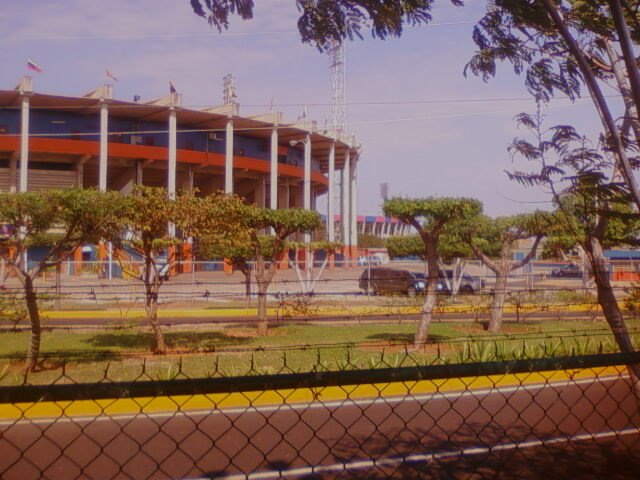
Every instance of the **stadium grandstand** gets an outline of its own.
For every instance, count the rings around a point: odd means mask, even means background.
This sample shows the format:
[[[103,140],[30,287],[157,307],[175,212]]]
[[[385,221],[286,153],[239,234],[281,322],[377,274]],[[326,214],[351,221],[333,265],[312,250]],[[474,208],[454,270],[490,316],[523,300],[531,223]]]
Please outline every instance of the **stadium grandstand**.
[[[114,99],[112,84],[105,84],[83,96],[61,96],[35,92],[32,77],[24,76],[14,90],[0,90],[0,190],[19,192],[77,186],[119,191],[126,194],[137,184],[166,187],[169,193],[195,189],[203,195],[219,190],[237,194],[262,207],[316,209],[319,196],[326,193],[328,218],[348,219],[344,222],[329,222],[326,226],[326,238],[344,243],[344,257],[357,256],[357,168],[360,149],[354,137],[330,130],[319,130],[315,121],[304,119],[287,124],[280,112],[273,112],[252,116],[241,116],[234,89],[226,81],[225,88],[231,88],[220,106],[198,109],[183,107],[182,96],[172,84],[168,96],[144,102],[137,95],[133,102]],[[337,212],[334,206],[338,198],[341,210]]]

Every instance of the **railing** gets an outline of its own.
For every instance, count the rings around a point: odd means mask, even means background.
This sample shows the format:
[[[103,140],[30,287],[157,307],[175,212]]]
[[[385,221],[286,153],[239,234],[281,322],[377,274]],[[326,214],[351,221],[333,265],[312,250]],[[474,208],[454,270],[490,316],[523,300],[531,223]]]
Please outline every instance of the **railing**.
[[[347,363],[340,371],[326,371],[319,363],[312,372],[296,373],[284,364],[277,374],[261,375],[251,367],[245,376],[221,377],[214,367],[210,378],[190,378],[179,368],[168,379],[153,379],[143,367],[136,381],[113,382],[107,369],[100,383],[80,384],[64,371],[49,385],[25,385],[0,388],[0,477],[6,479],[136,478],[465,478],[480,474],[483,478],[529,478],[538,475],[553,478],[636,478],[640,462],[640,409],[624,365],[640,363],[640,351],[632,354],[609,354],[500,362],[414,366],[377,365],[375,369],[359,370]]]

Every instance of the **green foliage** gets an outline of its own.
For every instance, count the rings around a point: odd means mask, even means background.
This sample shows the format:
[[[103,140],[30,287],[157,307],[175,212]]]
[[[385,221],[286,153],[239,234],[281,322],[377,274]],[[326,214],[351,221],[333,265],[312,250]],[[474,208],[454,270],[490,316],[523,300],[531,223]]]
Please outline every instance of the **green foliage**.
[[[428,197],[417,199],[393,198],[384,202],[383,209],[385,215],[395,217],[405,223],[411,224],[415,228],[420,227],[429,232],[440,234],[445,224],[453,221],[460,222],[468,221],[480,214],[482,210],[482,205],[480,201],[470,198]]]
[[[431,19],[431,11],[433,0],[387,0],[383,2],[375,0],[307,1],[296,0],[296,5],[300,13],[297,23],[303,42],[312,44],[321,50],[329,48],[332,42],[363,37],[362,29],[370,29],[372,37],[384,39],[389,36],[397,37],[401,35],[405,25],[415,26],[427,24]],[[254,0],[230,0],[211,2],[207,0],[191,0],[191,5],[195,14],[206,19],[211,26],[221,31],[228,28],[230,23],[230,15],[236,14],[245,20],[253,18]],[[455,5],[462,5],[462,0],[450,0]]]
[[[19,323],[29,320],[29,316],[24,299],[20,297],[16,291],[0,285],[0,322],[6,322],[11,324],[15,329]]]
[[[102,192],[92,189],[72,189],[21,193],[0,193],[0,222],[12,225],[14,230],[8,235],[0,238],[0,254],[11,263],[16,264],[24,252],[31,247],[46,247],[48,251],[40,264],[36,267],[38,271],[48,266],[54,265],[64,260],[74,248],[84,243],[97,243],[100,239],[112,236],[118,229],[119,220],[122,214],[121,196],[114,192]]]
[[[411,235],[409,236],[392,236],[387,239],[387,245],[388,253],[391,259],[414,256],[417,256],[424,259],[424,252],[425,250],[423,240],[417,235]]]
[[[383,248],[387,247],[386,240],[382,238],[369,234],[358,233],[358,248]]]
[[[626,310],[635,317],[640,317],[640,284],[635,283],[630,287],[625,289],[626,297],[623,304],[625,309]]]
[[[296,232],[304,233],[308,233],[320,227],[322,223],[320,215],[314,211],[298,208],[274,210],[266,208],[261,208],[253,206],[248,206],[246,210],[246,215],[245,220],[247,226],[256,230],[272,228],[278,238],[284,239]]]

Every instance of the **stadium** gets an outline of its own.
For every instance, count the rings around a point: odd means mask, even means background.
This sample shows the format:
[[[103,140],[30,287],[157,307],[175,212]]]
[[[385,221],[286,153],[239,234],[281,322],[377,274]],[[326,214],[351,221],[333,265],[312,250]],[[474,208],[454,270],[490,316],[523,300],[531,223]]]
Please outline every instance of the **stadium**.
[[[290,123],[284,122],[282,113],[272,112],[254,116],[241,116],[232,85],[222,105],[201,109],[183,108],[182,97],[171,84],[170,94],[158,99],[143,102],[137,95],[133,102],[114,99],[112,84],[105,84],[82,96],[61,96],[35,92],[32,77],[24,76],[14,90],[0,90],[0,190],[16,192],[66,188],[74,186],[119,191],[127,195],[136,184],[165,187],[170,194],[179,190],[195,190],[204,195],[220,190],[239,195],[261,207],[316,209],[319,195],[327,194],[327,218],[334,218],[326,226],[326,239],[343,242],[345,258],[356,256],[357,242],[357,167],[360,150],[353,137],[327,130],[318,130],[316,122],[305,119]],[[336,182],[338,174],[343,181]]]

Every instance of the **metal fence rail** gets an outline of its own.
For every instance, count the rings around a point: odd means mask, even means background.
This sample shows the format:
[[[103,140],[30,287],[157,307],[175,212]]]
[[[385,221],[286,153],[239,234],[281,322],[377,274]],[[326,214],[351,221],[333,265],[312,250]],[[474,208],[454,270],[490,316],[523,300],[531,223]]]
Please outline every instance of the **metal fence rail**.
[[[70,478],[410,478],[552,478],[568,476],[572,478],[636,478],[640,467],[640,401],[633,393],[624,365],[640,362],[640,352],[632,354],[608,354],[518,361],[355,370],[345,365],[345,370],[213,378],[180,378],[158,381],[111,382],[106,374],[103,383],[75,384],[63,376],[54,385],[28,385],[0,388],[0,478],[7,479],[48,478],[58,480]]]

